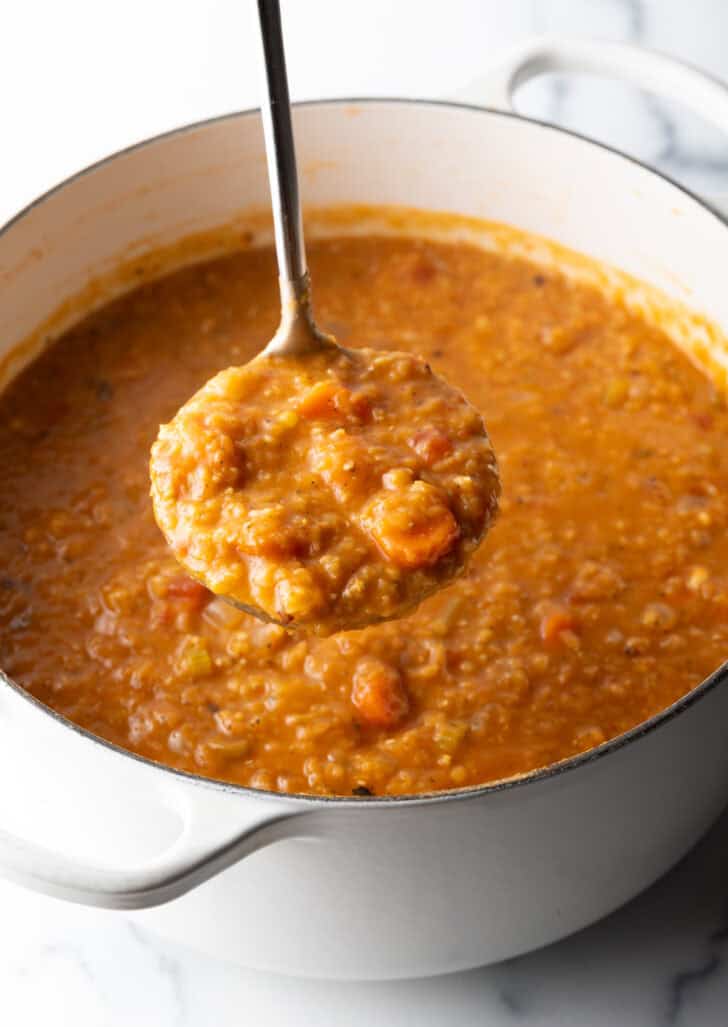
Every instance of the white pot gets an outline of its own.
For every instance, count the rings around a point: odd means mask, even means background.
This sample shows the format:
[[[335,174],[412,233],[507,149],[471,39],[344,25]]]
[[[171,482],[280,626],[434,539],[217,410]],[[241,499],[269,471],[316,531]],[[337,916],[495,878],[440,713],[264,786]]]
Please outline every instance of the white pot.
[[[599,749],[518,781],[430,798],[354,800],[280,796],[217,783],[168,770],[103,743],[41,706],[7,679],[0,683],[1,873],[28,886],[67,899],[128,910],[150,927],[208,952],[249,965],[298,974],[353,978],[413,976],[451,971],[508,957],[554,940],[601,917],[640,891],[684,854],[720,811],[728,796],[728,689],[724,667],[679,703],[640,727]],[[728,331],[728,227],[710,208],[659,175],[621,155],[566,132],[493,110],[415,101],[340,101],[298,106],[295,116],[301,168],[315,168],[303,187],[309,205],[341,203],[408,204],[512,223],[627,271],[698,309]],[[258,115],[250,112],[183,129],[126,151],[73,178],[20,214],[0,235],[0,336],[5,353],[94,277],[153,233],[158,243],[231,220],[241,207],[263,207],[268,199]],[[691,70],[634,50],[549,40],[521,50],[476,87],[477,96],[506,103],[511,85],[534,71],[563,66],[622,74],[688,101],[728,129],[728,92]]]

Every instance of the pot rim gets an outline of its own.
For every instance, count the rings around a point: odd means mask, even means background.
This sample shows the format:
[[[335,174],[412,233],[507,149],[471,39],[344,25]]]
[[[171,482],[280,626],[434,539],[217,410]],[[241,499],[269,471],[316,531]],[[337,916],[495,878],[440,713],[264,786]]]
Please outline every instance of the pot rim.
[[[255,799],[274,799],[309,807],[385,807],[439,804],[443,802],[470,800],[552,779],[593,763],[633,743],[674,719],[728,678],[728,660],[673,704],[627,731],[590,750],[527,773],[485,784],[456,789],[409,795],[359,797],[274,792],[207,777],[171,767],[135,753],[92,733],[43,703],[23,688],[0,669],[0,682],[43,713],[89,742],[100,746],[118,756],[132,759],[148,767],[196,785]],[[352,105],[400,104],[405,106],[453,109],[526,122],[546,131],[569,136],[639,167],[687,196],[728,228],[728,219],[703,198],[662,172],[608,144],[590,138],[578,132],[509,111],[452,100],[398,97],[336,97],[295,102],[294,108]],[[178,126],[122,148],[75,172],[34,199],[0,227],[0,239],[28,214],[58,192],[116,159],[173,137],[221,123],[260,115],[260,109],[255,107],[234,111]]]

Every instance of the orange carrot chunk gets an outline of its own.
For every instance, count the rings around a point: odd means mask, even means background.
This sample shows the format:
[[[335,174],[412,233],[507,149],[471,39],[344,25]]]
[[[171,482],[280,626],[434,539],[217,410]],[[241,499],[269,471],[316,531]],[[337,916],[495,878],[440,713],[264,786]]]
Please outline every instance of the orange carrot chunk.
[[[299,403],[298,411],[301,416],[309,420],[338,418],[342,414],[335,401],[338,393],[342,387],[334,379],[327,379],[318,382],[309,389],[302,397]]]
[[[310,420],[345,420],[351,418],[360,421],[368,421],[371,416],[371,402],[365,393],[352,391],[333,379],[325,379],[312,386],[302,397],[298,406],[298,413],[304,418]]]
[[[540,634],[542,639],[547,642],[551,642],[557,639],[561,633],[567,631],[572,633],[577,624],[576,620],[571,612],[563,606],[554,606],[541,618],[540,625]]]
[[[431,466],[444,457],[450,454],[453,450],[452,441],[446,433],[436,428],[425,428],[415,433],[410,441],[410,445],[421,458],[427,466]]]
[[[452,549],[459,536],[459,527],[440,490],[428,483],[418,480],[407,487],[379,493],[365,507],[362,520],[364,528],[391,562],[400,567],[414,569],[432,566]]]
[[[354,674],[351,699],[359,714],[368,724],[383,727],[394,727],[404,718],[409,708],[409,700],[399,672],[394,666],[375,657],[365,657],[358,661]]]

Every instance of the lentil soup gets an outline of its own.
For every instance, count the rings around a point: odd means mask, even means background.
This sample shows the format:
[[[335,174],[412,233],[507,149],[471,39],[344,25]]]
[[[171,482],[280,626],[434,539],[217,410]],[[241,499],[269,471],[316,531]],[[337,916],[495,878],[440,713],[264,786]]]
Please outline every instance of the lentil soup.
[[[319,321],[345,344],[416,352],[466,395],[487,418],[502,476],[501,516],[460,579],[427,600],[405,620],[322,638],[300,638],[234,610],[181,571],[154,522],[148,490],[147,457],[158,428],[219,367],[246,362],[277,325],[278,299],[272,250],[249,250],[193,266],[136,289],[78,324],[28,367],[0,397],[0,660],[4,669],[34,695],[74,721],[121,746],[175,767],[268,790],[342,795],[405,794],[472,785],[526,772],[593,747],[641,722],[685,694],[723,661],[728,647],[728,413],[719,390],[659,330],[596,290],[529,262],[459,243],[372,236],[321,240],[310,246]]]
[[[406,352],[330,348],[293,357],[262,354],[248,364],[223,370],[202,387],[161,430],[152,450],[150,470],[155,518],[180,563],[214,593],[223,595],[289,628],[324,635],[402,616],[461,572],[495,514],[499,485],[495,458],[480,415],[458,392],[434,375],[426,361]]]

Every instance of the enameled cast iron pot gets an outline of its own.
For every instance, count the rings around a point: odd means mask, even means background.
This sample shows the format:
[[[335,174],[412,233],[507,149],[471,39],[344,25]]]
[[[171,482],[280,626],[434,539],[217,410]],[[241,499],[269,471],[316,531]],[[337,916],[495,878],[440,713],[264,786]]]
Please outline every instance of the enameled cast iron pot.
[[[153,929],[229,960],[295,974],[355,978],[427,975],[482,964],[532,949],[586,925],[628,900],[674,864],[717,816],[728,797],[728,684],[725,666],[676,705],[600,749],[516,781],[433,797],[357,800],[281,796],[208,781],[158,766],[101,742],[43,707],[6,678],[0,682],[0,873],[29,887],[73,901],[128,910]],[[532,74],[557,68],[616,74],[691,104],[704,115],[728,129],[728,90],[685,66],[629,48],[550,39],[525,46],[477,83],[471,96],[494,106],[490,109],[420,101],[339,101],[301,105],[294,113],[301,165],[318,169],[304,184],[309,205],[348,203],[403,204],[488,218],[541,234],[653,284],[728,329],[728,227],[712,208],[639,163],[582,138],[505,112],[513,88]],[[181,129],[116,155],[62,184],[19,215],[0,234],[0,346],[5,354],[98,272],[152,232],[163,242],[231,220],[243,206],[262,207],[268,198],[258,114],[249,112]]]

